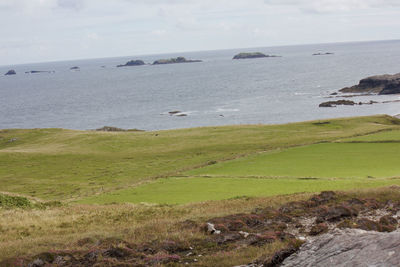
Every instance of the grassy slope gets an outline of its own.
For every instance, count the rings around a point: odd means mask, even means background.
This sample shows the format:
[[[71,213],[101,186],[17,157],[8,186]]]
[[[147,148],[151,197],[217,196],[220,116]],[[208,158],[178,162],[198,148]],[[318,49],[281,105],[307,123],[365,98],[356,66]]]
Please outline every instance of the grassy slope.
[[[48,199],[59,200],[82,198],[138,184],[156,177],[173,176],[183,171],[206,165],[211,161],[221,161],[259,152],[288,147],[308,144],[367,134],[373,132],[399,128],[399,121],[389,116],[374,116],[331,120],[327,123],[309,122],[282,125],[209,127],[155,132],[127,132],[111,133],[87,131],[76,131],[56,129],[10,130],[0,131],[0,190]],[[10,142],[14,137],[16,141]]]
[[[171,175],[207,164],[211,160],[219,161],[238,157],[242,155],[299,145],[304,145],[325,141],[349,141],[347,137],[361,135],[383,130],[399,129],[398,121],[386,116],[334,120],[327,124],[317,124],[310,122],[277,126],[248,126],[208,128],[142,133],[104,133],[53,129],[31,130],[10,130],[0,131],[0,190],[32,195],[48,199],[65,199],[93,194],[102,190],[111,190],[140,182],[149,181],[145,186],[160,185],[154,195],[180,187],[179,181],[193,181],[195,186],[182,188],[188,193],[183,197],[203,200],[204,192],[195,189],[211,181],[214,187],[208,189],[217,199],[230,197],[227,193],[233,192],[232,196],[257,194],[271,188],[270,182],[279,179],[229,178],[160,179],[154,183],[150,181],[152,177]],[[263,198],[240,198],[175,206],[118,204],[110,205],[71,205],[41,209],[0,209],[0,260],[15,256],[32,255],[44,251],[64,249],[70,250],[89,249],[91,244],[81,246],[78,241],[88,237],[96,241],[106,238],[118,238],[139,244],[154,240],[188,240],[205,237],[199,228],[192,230],[182,228],[182,222],[189,219],[201,224],[213,217],[251,211],[258,207],[277,206],[285,202],[306,199],[311,194],[293,194]],[[283,179],[280,185],[275,184],[272,190],[286,194],[290,193],[286,189],[296,189],[300,183],[320,190],[322,185],[331,184],[334,189],[346,188],[345,183],[355,186],[379,186],[398,182],[385,180],[361,178],[333,180],[328,179],[314,180]],[[231,253],[207,254],[201,261],[202,266],[231,266],[250,262],[262,255],[272,253],[277,249],[268,246],[244,248]],[[358,197],[372,197],[376,194],[389,197],[397,188],[388,188],[354,193]],[[397,141],[398,131],[380,133],[383,137],[367,136],[362,138],[384,141],[391,135]],[[139,196],[148,197],[153,188],[136,187]],[[179,191],[169,191],[170,196],[181,196]],[[219,189],[226,195],[221,197],[216,193]],[[18,138],[16,142],[8,142],[12,138]],[[310,181],[317,184],[310,185]],[[207,198],[212,198],[210,193]]]

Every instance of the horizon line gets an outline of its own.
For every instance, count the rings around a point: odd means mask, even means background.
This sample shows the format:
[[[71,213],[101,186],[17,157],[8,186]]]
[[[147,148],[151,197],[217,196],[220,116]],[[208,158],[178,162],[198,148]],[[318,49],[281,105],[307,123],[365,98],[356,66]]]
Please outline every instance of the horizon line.
[[[182,53],[210,52],[213,51],[224,51],[242,49],[270,48],[283,47],[303,46],[318,45],[341,44],[361,43],[376,42],[381,42],[400,41],[400,39],[380,39],[378,40],[368,40],[348,41],[313,43],[308,43],[288,44],[284,45],[262,46],[244,47],[228,48],[214,49],[196,50],[180,51],[161,53],[138,54],[136,55],[121,55],[113,56],[97,57],[81,58],[67,59],[51,60],[39,62],[31,62],[12,64],[0,65],[0,67],[6,67],[26,65],[35,64],[40,64],[62,62],[90,60],[119,58],[128,57],[154,56],[159,55],[166,55]]]

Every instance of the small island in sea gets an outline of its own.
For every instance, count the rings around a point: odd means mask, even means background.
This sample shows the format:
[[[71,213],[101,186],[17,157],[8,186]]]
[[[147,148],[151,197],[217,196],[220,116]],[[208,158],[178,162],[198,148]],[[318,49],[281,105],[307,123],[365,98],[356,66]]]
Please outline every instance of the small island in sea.
[[[129,61],[125,64],[121,65],[117,65],[117,67],[121,67],[136,66],[140,66],[145,65],[144,61],[142,60],[133,60]]]
[[[234,56],[233,59],[243,59],[260,58],[276,57],[280,57],[281,56],[271,55],[267,55],[260,52],[250,52],[246,53],[240,53]]]
[[[6,75],[16,75],[16,71],[14,70],[10,70],[6,73],[4,74]]]
[[[202,60],[191,60],[187,59],[184,57],[178,57],[176,58],[164,59],[160,59],[153,62],[153,65],[172,64],[181,63],[191,63],[202,62]]]

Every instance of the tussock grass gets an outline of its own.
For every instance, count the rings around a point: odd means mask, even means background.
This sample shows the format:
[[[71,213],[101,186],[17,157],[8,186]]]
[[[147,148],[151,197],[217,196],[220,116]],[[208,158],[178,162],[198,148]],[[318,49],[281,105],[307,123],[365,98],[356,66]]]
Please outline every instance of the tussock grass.
[[[156,240],[191,240],[205,237],[199,226],[210,218],[251,211],[258,207],[272,206],[277,207],[290,201],[296,201],[308,198],[311,194],[294,194],[294,195],[263,198],[237,199],[207,202],[176,206],[164,205],[143,205],[125,204],[103,205],[76,205],[48,208],[44,210],[36,209],[24,210],[20,209],[8,210],[0,209],[0,260],[12,257],[27,255],[32,255],[51,250],[78,250],[84,248],[89,248],[97,242],[108,238],[112,240],[122,240],[139,244]],[[181,226],[185,220],[192,220],[198,223],[199,227],[189,229]],[[80,245],[78,241],[86,238],[93,241]],[[253,255],[254,251],[246,252],[244,250],[243,254]],[[220,261],[226,261],[223,256]],[[259,250],[264,251],[264,247]]]

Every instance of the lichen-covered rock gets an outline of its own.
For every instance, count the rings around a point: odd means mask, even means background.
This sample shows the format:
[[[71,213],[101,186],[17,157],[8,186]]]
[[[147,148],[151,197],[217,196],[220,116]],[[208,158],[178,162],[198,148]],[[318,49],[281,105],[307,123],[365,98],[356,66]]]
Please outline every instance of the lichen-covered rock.
[[[385,233],[371,232],[367,232],[362,230],[354,229],[338,230],[337,228],[334,232],[322,235],[302,246],[299,251],[286,259],[281,266],[287,267],[320,266],[398,266],[400,262],[400,232]]]

